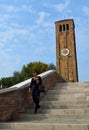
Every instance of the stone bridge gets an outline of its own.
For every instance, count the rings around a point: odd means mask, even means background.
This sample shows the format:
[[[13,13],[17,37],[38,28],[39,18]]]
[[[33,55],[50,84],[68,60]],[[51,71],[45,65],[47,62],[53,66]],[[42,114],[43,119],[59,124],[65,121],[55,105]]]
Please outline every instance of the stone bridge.
[[[43,85],[45,86],[46,91],[41,99],[40,103],[41,107],[36,114],[33,113],[34,109],[34,104],[33,104],[31,96],[28,91],[31,80],[32,79],[29,79],[25,81],[5,89],[0,90],[0,130],[80,130],[89,130],[89,82],[82,82],[84,83],[78,82],[66,82],[64,83],[63,79],[59,76],[55,70],[50,70],[46,72],[45,72],[39,75],[41,76],[43,81]]]
[[[3,121],[14,120],[18,119],[20,112],[27,106],[32,103],[31,95],[30,95],[28,90],[30,85],[31,79],[29,79],[27,80],[22,82],[8,88],[0,90],[0,121]],[[55,70],[50,70],[41,74],[40,75],[43,81],[43,85],[45,86],[46,91],[47,91],[54,86],[55,86],[55,85],[58,80],[58,75]]]

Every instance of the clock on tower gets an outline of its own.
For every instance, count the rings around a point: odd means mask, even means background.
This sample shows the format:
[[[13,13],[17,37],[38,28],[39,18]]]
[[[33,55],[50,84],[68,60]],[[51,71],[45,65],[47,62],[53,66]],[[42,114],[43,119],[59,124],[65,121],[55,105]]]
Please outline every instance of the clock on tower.
[[[63,79],[64,81],[69,82],[77,82],[78,80],[77,62],[76,50],[75,35],[75,30],[74,30],[75,28],[73,19],[69,19],[67,20],[63,20],[55,22],[56,30],[56,69],[57,71]]]

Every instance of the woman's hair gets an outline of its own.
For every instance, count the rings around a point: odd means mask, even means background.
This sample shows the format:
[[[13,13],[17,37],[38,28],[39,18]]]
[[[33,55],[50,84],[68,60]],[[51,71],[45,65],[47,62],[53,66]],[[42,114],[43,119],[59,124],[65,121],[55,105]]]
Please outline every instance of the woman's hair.
[[[33,70],[33,74],[35,71],[38,75],[38,71],[37,70]]]

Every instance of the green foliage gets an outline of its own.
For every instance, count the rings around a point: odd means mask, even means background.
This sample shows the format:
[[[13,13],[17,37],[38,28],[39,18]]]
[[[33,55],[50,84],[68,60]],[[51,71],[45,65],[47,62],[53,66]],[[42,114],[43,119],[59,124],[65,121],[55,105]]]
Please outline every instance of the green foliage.
[[[0,85],[3,85],[4,87],[5,88],[16,84],[23,81],[32,77],[32,74],[33,70],[37,70],[39,74],[46,71],[51,69],[55,69],[55,65],[51,63],[51,64],[48,65],[48,64],[41,62],[31,62],[28,64],[23,66],[21,70],[21,72],[17,72],[17,71],[14,72],[12,77],[1,78],[0,83]]]
[[[55,70],[56,68],[54,64],[52,63],[51,62],[48,66],[50,70],[51,69]]]
[[[6,87],[7,89],[8,85],[10,86],[13,85],[13,77],[7,77],[5,78],[1,78],[0,83],[2,85]]]

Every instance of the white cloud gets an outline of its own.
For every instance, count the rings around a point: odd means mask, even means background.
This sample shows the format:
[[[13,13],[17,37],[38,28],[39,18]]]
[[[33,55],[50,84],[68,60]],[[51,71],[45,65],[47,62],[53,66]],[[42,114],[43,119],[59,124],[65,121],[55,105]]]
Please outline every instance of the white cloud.
[[[84,5],[83,10],[84,14],[89,17],[89,7],[85,6]]]
[[[35,12],[34,8],[30,5],[22,5],[22,10],[27,11],[31,13],[34,13]]]
[[[10,5],[6,6],[5,6],[7,11],[10,12],[17,12],[18,10],[18,8],[14,6]]]
[[[41,34],[42,34],[47,31],[54,26],[53,25],[51,18],[50,20],[50,13],[44,12],[39,12],[38,15],[38,17],[35,22],[37,24],[34,25],[37,30],[40,26],[39,33],[40,31],[41,29]],[[44,32],[43,30],[44,27]],[[34,28],[34,27],[33,26],[33,28]],[[44,35],[45,35],[45,34],[44,33]]]
[[[55,4],[53,7],[58,11],[61,12],[65,10],[69,5],[70,4],[70,0],[65,0],[64,3]]]
[[[0,19],[1,17],[0,21],[0,25],[1,27],[1,23],[2,25],[6,23],[6,21],[10,19],[10,15],[8,14],[0,14]],[[5,24],[3,27],[5,28]]]
[[[44,23],[45,20],[48,15],[49,17],[49,14],[45,12],[39,12],[38,16],[39,15],[38,21],[37,19],[36,23],[39,24]]]
[[[16,12],[20,9],[19,8],[13,5],[8,5],[2,4],[4,5],[0,5],[0,9],[4,11],[5,12]]]
[[[12,5],[8,5],[2,4],[4,5],[0,5],[0,9],[3,10],[5,11],[3,12],[14,13],[12,12],[17,13],[21,11],[26,11],[32,13],[36,12],[35,11],[35,9],[31,6],[33,5],[24,5],[26,4],[18,6]]]
[[[14,1],[16,4],[18,0],[14,0]]]

